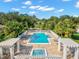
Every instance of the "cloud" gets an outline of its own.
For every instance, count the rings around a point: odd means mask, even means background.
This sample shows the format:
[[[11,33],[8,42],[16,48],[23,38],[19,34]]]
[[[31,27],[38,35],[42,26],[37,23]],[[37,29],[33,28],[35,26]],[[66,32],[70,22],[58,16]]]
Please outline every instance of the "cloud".
[[[66,2],[70,1],[72,0],[63,0],[61,1]]]
[[[31,15],[37,14],[36,13],[35,11],[31,11],[27,13]]]
[[[61,13],[65,10],[64,9],[60,9],[55,12],[57,12]]]
[[[50,7],[42,7],[38,8],[38,10],[45,11],[51,11],[55,9],[56,8]]]
[[[17,8],[12,8],[13,11],[19,11],[21,9]]]
[[[31,5],[33,3],[30,1],[25,1],[27,2],[23,2],[23,4],[27,5]]]
[[[51,11],[55,9],[56,8],[45,6],[31,6],[28,8],[33,9],[34,9],[42,11]]]
[[[64,12],[64,9],[61,9],[53,11],[56,13],[60,13]]]
[[[39,1],[39,3],[43,2],[44,1]]]
[[[33,9],[37,9],[41,7],[39,6],[31,6],[28,8]]]
[[[13,0],[4,0],[4,2],[11,2]]]
[[[24,9],[28,7],[25,6],[20,7]]]
[[[75,7],[78,8],[79,8],[79,1],[77,1]]]

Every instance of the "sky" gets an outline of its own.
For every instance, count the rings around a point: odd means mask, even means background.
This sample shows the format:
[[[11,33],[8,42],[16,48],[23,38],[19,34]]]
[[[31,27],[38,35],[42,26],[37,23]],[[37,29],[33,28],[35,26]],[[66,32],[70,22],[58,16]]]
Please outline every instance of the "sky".
[[[23,14],[26,14],[24,13],[31,15],[35,15],[39,18],[48,18],[52,16],[58,16],[58,17],[62,15],[78,16],[79,14],[79,0],[0,0],[0,12],[6,12],[4,13],[17,11]]]

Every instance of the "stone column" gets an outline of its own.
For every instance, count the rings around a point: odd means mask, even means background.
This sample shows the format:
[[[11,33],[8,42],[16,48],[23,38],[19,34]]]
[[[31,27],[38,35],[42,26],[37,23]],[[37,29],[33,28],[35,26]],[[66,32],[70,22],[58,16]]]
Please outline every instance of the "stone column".
[[[10,47],[10,59],[13,59],[14,57],[14,46]]]
[[[67,59],[67,46],[64,46],[63,49],[63,59]]]
[[[74,59],[78,59],[78,58],[79,54],[78,56],[79,52],[78,48],[75,48],[75,50]]]
[[[0,59],[3,59],[3,54],[2,47],[0,47]]]
[[[20,44],[18,40],[17,45],[17,53],[21,52],[20,51]]]

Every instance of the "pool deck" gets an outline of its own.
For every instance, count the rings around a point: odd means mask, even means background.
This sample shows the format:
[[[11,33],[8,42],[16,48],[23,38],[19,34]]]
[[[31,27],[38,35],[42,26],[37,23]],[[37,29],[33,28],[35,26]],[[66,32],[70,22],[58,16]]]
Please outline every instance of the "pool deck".
[[[21,44],[25,46],[30,45],[32,45],[32,49],[38,48],[42,48],[46,49],[46,50],[49,56],[50,55],[55,55],[62,56],[62,50],[60,53],[58,50],[58,46],[56,40],[55,42],[55,37],[52,35],[53,38],[50,39],[50,45],[49,43],[47,44],[28,44],[28,39],[24,40],[26,41],[21,41]],[[29,32],[28,35],[31,35],[35,32]],[[51,35],[52,34],[48,33],[49,34]]]
[[[51,44],[40,44],[36,45],[38,44],[33,44],[33,49],[38,48],[45,48],[47,51],[48,55],[61,55],[63,54],[56,49],[58,49],[57,46],[56,42],[53,41],[55,40],[51,40]]]
[[[10,59],[15,59],[13,58],[18,59],[37,59],[41,58],[46,59],[63,59],[61,58],[66,59],[79,59],[79,44],[78,44],[71,39],[69,38],[62,38],[60,37],[52,31],[50,30],[43,30],[42,33],[44,31],[45,34],[49,35],[50,41],[50,45],[49,43],[47,44],[38,44],[32,43],[34,44],[29,43],[29,38],[33,33],[37,32],[37,33],[41,31],[39,30],[34,30],[36,31],[32,30],[32,31],[29,30],[23,33],[18,37],[16,38],[12,38],[7,40],[0,43],[0,59],[7,59],[5,58]],[[46,49],[48,55],[46,56],[39,57],[37,56],[32,56],[31,53],[33,50],[33,49],[37,49],[35,48],[41,48]],[[3,50],[6,49],[5,51],[7,51],[7,47],[9,51],[5,53]]]

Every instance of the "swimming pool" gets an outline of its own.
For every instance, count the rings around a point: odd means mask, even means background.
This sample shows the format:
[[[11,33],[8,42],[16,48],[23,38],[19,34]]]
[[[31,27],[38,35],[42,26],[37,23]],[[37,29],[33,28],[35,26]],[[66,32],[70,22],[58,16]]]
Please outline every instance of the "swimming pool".
[[[46,49],[40,48],[36,48],[38,49],[33,49],[31,55],[34,56],[47,56],[47,54]]]
[[[35,33],[32,35],[31,36],[29,39],[29,42],[32,43],[49,43],[48,37],[49,36],[44,33]]]

